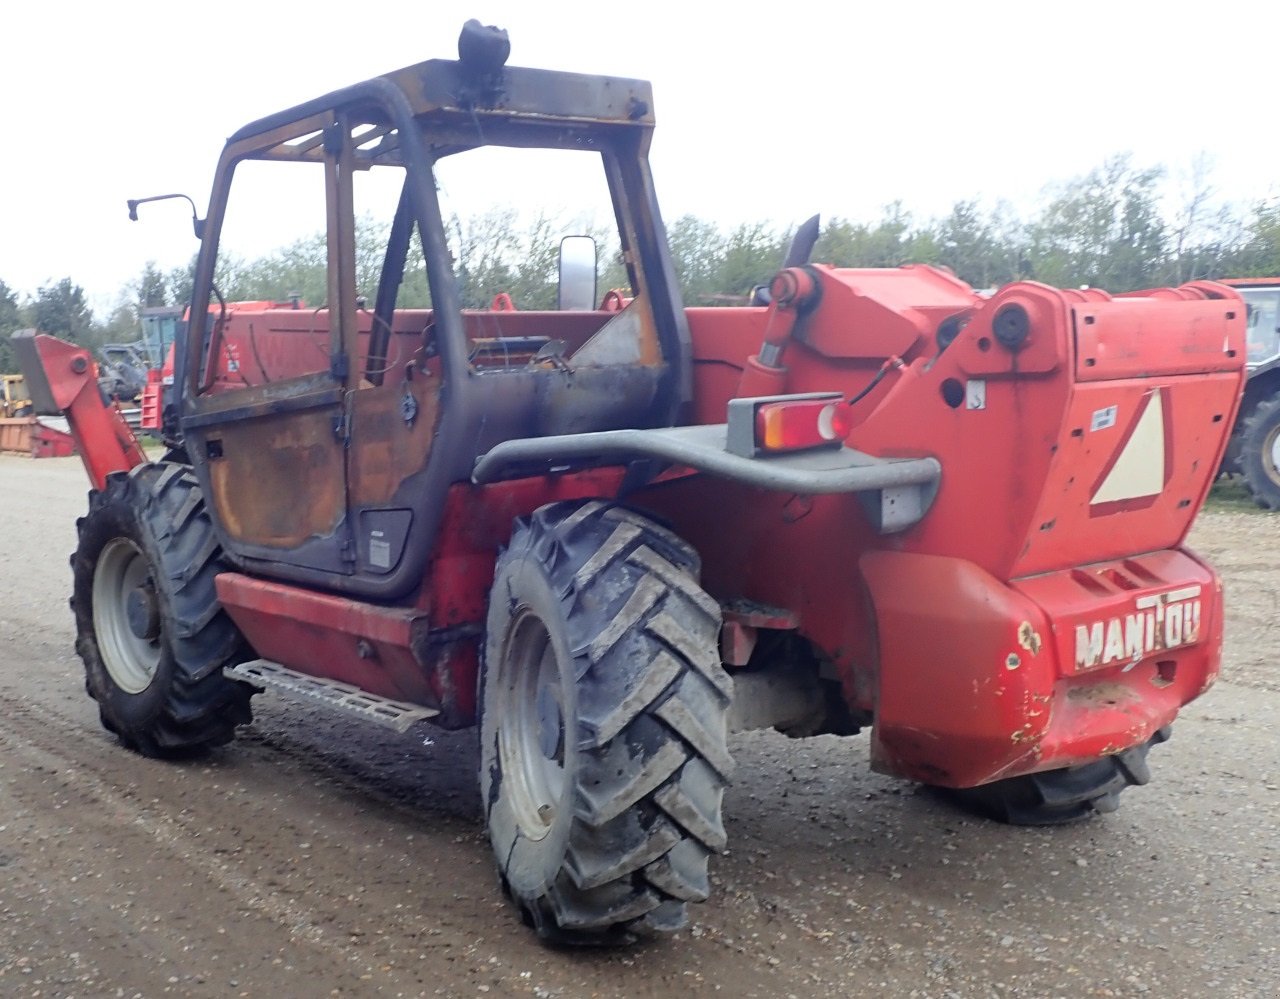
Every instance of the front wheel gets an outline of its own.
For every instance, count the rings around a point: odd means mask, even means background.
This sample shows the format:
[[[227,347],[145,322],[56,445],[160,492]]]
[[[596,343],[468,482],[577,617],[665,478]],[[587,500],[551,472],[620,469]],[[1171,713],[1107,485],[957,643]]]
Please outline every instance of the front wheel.
[[[102,723],[129,747],[152,757],[206,748],[230,741],[237,725],[250,721],[250,686],[224,678],[222,666],[234,662],[243,645],[238,631],[218,603],[213,579],[220,567],[219,549],[195,479],[184,465],[154,462],[108,476],[103,490],[91,493],[89,514],[78,521],[79,545],[72,558],[77,649],[86,667],[86,689],[97,702]]]
[[[518,522],[510,546],[498,560],[488,613],[481,692],[481,786],[489,833],[504,887],[542,937],[560,943],[625,943],[637,935],[676,930],[685,923],[687,903],[708,897],[707,857],[725,847],[720,802],[733,765],[726,748],[726,713],[733,686],[718,656],[719,606],[697,586],[698,557],[684,542],[645,517],[601,502],[553,504]]]

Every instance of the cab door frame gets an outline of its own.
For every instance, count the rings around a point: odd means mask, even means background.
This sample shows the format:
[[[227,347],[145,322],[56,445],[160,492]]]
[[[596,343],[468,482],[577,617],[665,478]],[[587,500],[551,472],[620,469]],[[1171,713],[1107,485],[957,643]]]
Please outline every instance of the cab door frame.
[[[292,568],[344,575],[352,573],[354,554],[348,521],[346,453],[347,397],[360,347],[356,323],[355,248],[353,197],[354,160],[349,117],[340,109],[317,113],[228,144],[220,164],[198,268],[191,317],[182,425],[188,449],[226,553],[232,560],[261,561],[278,570]],[[219,241],[237,166],[251,159],[318,161],[324,172],[324,212],[327,250],[328,368],[269,382],[249,387],[214,391],[218,372],[227,355],[226,329],[236,320],[213,285]]]

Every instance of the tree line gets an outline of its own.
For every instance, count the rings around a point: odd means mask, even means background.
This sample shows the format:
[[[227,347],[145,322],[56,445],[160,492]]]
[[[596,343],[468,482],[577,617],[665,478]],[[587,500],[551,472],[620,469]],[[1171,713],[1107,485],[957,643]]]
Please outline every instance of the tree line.
[[[976,288],[992,288],[1023,278],[1063,287],[1092,286],[1118,292],[1208,278],[1280,275],[1280,200],[1243,207],[1217,202],[1205,165],[1198,163],[1184,192],[1177,194],[1163,169],[1135,166],[1128,156],[1117,156],[1084,175],[1048,188],[1036,215],[1021,220],[1003,203],[990,208],[976,200],[959,201],[945,217],[918,221],[900,201],[887,206],[877,220],[861,221],[838,217],[825,221],[812,260],[844,267],[894,267],[908,262],[942,265]],[[451,219],[448,226],[464,307],[485,308],[497,289],[508,292],[519,308],[554,308],[557,251],[564,225],[542,215],[526,221],[512,208],[469,219]],[[117,304],[103,317],[94,316],[83,288],[69,276],[40,287],[34,296],[22,299],[0,279],[0,371],[15,370],[8,338],[13,330],[31,326],[92,347],[138,339],[140,310],[149,306],[186,304],[195,262],[165,273],[149,262],[139,276],[117,292]],[[727,229],[690,214],[667,225],[673,259],[686,305],[740,304],[780,266],[793,232],[766,222],[745,222]],[[226,300],[285,300],[292,293],[317,306],[326,299],[325,238],[316,233],[262,258],[222,260],[216,282]],[[366,219],[357,231],[357,280],[371,301],[382,261],[385,229]],[[416,240],[399,301],[408,307],[430,304]],[[602,289],[626,284],[615,251],[603,253]],[[592,227],[603,248],[609,250],[604,227]]]

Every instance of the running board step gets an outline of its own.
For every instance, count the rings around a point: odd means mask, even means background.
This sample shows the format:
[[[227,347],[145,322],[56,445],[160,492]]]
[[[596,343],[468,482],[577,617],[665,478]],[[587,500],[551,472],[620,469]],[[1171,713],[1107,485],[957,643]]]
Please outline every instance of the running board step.
[[[439,710],[414,704],[396,701],[371,693],[351,684],[301,673],[269,660],[258,659],[224,668],[223,673],[227,678],[274,689],[303,701],[320,703],[329,708],[402,733],[418,722],[438,716]]]

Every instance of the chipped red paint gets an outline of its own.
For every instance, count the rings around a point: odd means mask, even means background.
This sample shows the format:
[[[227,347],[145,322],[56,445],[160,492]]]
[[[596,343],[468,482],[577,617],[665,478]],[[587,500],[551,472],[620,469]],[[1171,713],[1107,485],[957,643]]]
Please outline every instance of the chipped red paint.
[[[882,662],[911,663],[916,668],[880,670],[872,760],[878,769],[937,784],[968,786],[1021,773],[1075,765],[1147,740],[1212,683],[1219,669],[1222,634],[1222,589],[1215,572],[1184,551],[1165,551],[1004,583],[964,560],[891,552],[870,552],[861,567],[875,598],[875,618]],[[1076,664],[1076,628],[1096,620],[1128,613],[1145,599],[1189,585],[1201,587],[1200,631],[1194,644],[1153,651],[1083,671]]]

